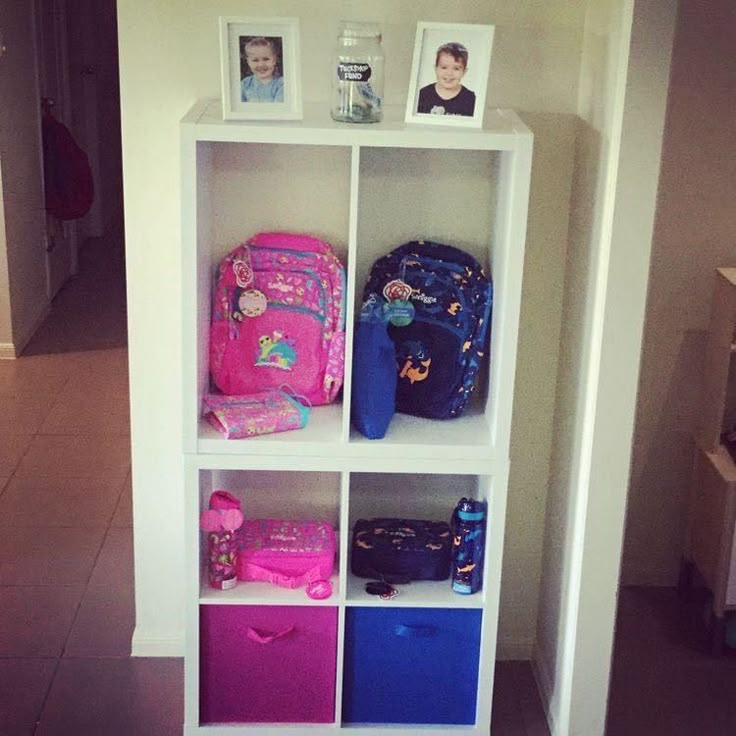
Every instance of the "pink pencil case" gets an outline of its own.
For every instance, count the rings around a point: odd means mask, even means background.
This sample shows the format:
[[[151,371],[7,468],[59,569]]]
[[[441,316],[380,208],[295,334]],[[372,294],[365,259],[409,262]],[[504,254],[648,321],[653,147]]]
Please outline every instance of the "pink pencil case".
[[[227,439],[238,439],[302,428],[307,424],[310,410],[291,395],[280,389],[268,389],[251,394],[239,395],[230,395],[208,394],[203,398],[203,415],[213,426],[225,435]]]
[[[265,581],[284,588],[298,588],[318,580],[329,580],[334,568],[336,545],[335,532],[327,522],[310,520],[246,519],[238,532],[237,576],[240,581]]]

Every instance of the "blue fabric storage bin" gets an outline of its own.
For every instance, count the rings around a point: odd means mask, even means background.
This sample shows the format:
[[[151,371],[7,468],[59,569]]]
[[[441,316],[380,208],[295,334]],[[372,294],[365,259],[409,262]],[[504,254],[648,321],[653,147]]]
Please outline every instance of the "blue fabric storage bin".
[[[376,608],[347,608],[344,660],[343,705],[343,723],[358,723],[475,724],[476,708],[482,612],[477,609]]]

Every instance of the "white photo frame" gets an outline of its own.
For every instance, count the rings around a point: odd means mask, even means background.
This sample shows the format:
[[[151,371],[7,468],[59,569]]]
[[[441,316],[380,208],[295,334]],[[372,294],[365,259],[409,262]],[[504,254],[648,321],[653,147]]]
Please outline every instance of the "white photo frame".
[[[435,124],[471,127],[482,127],[485,107],[486,93],[495,26],[490,25],[437,23],[433,22],[418,22],[416,32],[411,75],[406,107],[405,122],[410,123]]]
[[[299,43],[299,22],[297,18],[251,17],[219,17],[223,117],[227,120],[293,120],[302,118],[302,100]]]

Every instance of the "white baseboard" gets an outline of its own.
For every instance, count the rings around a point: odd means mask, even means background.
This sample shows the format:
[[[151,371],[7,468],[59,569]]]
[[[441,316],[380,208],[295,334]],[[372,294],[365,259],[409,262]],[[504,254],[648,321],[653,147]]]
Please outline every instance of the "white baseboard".
[[[19,339],[12,343],[0,343],[0,360],[7,359],[15,359],[19,357],[36,332],[47,318],[51,310],[50,304],[47,304],[42,310],[40,314],[31,326]]]
[[[18,357],[16,350],[15,345],[11,343],[0,343],[0,359],[4,360],[7,359],[14,359]]]
[[[185,650],[185,639],[183,630],[174,632],[170,631],[163,632],[159,630],[145,630],[138,626],[136,626],[132,639],[131,656],[136,657],[183,657]]]
[[[548,727],[551,736],[562,736],[558,723],[552,708],[552,699],[554,690],[552,673],[550,663],[543,650],[537,643],[533,647],[533,653],[531,659],[532,670],[536,681],[541,701]]]

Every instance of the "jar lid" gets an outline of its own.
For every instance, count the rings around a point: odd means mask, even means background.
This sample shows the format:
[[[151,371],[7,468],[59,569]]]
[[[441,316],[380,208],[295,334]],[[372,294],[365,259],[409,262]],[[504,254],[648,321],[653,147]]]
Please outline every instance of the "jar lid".
[[[381,35],[380,26],[376,23],[368,23],[348,21],[340,21],[340,35],[347,38],[368,38],[377,37],[380,39]]]

